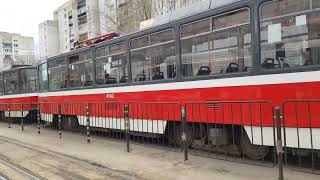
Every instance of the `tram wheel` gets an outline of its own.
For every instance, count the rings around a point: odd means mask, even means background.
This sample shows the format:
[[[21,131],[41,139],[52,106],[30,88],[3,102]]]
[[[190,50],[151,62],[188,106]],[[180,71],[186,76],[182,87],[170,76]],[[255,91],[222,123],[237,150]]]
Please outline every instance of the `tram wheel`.
[[[243,153],[249,158],[253,160],[259,160],[265,158],[268,154],[270,150],[270,147],[266,146],[259,145],[255,145],[251,143],[249,138],[245,132],[240,136],[240,145]]]
[[[182,148],[183,148],[182,130],[182,128],[180,124],[178,125],[176,125],[174,136],[174,140],[177,145]],[[186,135],[186,139],[187,147],[190,147],[192,144],[194,137],[194,136],[191,130],[190,126],[186,125],[185,129]]]
[[[73,130],[78,128],[79,126],[79,124],[77,118],[73,116],[65,116],[62,120],[62,128],[66,130]]]

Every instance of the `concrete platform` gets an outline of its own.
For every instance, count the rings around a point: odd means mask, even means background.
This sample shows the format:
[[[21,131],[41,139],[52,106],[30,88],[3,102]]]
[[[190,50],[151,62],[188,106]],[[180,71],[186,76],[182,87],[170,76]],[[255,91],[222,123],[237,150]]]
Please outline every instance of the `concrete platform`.
[[[80,160],[84,160],[90,164],[99,165],[113,170],[132,175],[138,179],[153,179],[158,180],[163,179],[182,180],[189,179],[194,180],[199,179],[222,180],[258,180],[256,179],[268,180],[277,179],[277,167],[271,168],[231,162],[220,160],[204,158],[196,156],[189,156],[189,161],[183,162],[183,153],[179,152],[174,152],[137,145],[131,145],[131,153],[126,153],[126,143],[98,138],[93,138],[90,144],[87,144],[86,137],[75,133],[62,132],[62,138],[58,139],[58,131],[47,129],[41,129],[41,134],[37,135],[37,129],[29,127],[25,127],[25,131],[21,132],[21,127],[16,125],[9,129],[6,123],[0,123],[0,139],[6,139],[11,142],[38,149],[44,152],[51,152],[56,153]],[[315,180],[320,178],[320,176],[311,174],[294,171],[285,168],[285,178],[291,180]],[[13,153],[9,156],[23,156],[23,154],[17,154]],[[57,172],[58,173],[65,173],[65,171]],[[4,153],[4,149],[0,153]]]

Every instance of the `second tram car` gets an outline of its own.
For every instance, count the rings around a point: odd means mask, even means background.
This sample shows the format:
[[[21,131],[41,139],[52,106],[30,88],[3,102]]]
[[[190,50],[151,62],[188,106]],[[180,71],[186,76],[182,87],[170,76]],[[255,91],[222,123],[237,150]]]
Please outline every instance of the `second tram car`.
[[[36,112],[37,105],[38,101],[38,93],[37,95],[38,86],[37,67],[25,66],[20,67],[14,67],[5,71],[0,72],[0,109],[1,117],[8,118],[19,118],[23,117],[25,118],[30,116]]]

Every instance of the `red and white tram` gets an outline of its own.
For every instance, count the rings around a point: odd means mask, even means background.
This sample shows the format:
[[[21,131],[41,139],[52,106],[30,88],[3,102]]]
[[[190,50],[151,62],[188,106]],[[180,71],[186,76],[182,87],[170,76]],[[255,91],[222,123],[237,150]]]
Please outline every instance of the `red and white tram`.
[[[178,102],[184,105],[193,102],[259,101],[264,100],[270,102],[275,106],[281,106],[288,100],[295,100],[299,99],[312,100],[320,99],[320,0],[235,0],[224,1],[224,5],[215,6],[213,2],[207,11],[191,16],[182,18],[162,25],[114,39],[103,43],[51,58],[46,63],[39,65],[39,85],[38,102],[43,105],[41,109],[42,121],[53,122],[58,114],[66,116],[69,126],[85,125],[84,121],[78,121],[86,115],[83,107],[72,111],[65,105],[59,113],[56,107],[48,107],[48,103],[120,102],[124,104],[131,102]],[[260,107],[253,107],[243,106],[242,113],[233,115],[218,114],[214,115],[206,108],[198,108],[199,113],[191,114],[187,109],[187,124],[235,125],[244,129],[252,145],[262,145],[266,148],[259,148],[252,146],[250,150],[244,152],[258,151],[247,155],[257,159],[266,156],[267,146],[274,146],[274,134],[273,110],[263,112],[263,118],[258,112]],[[320,114],[315,115],[311,124],[306,118],[306,108],[302,106],[298,124],[295,115],[286,116],[286,147],[320,150]],[[162,121],[162,128],[158,128],[156,133],[161,134],[166,133],[166,127],[173,121],[179,123],[179,107],[161,109],[166,112],[176,112],[175,116],[170,117],[150,115],[132,115],[131,121],[147,120],[151,122]],[[115,114],[109,112],[107,107],[102,113],[91,109],[91,126],[114,129],[125,126],[101,126],[100,117],[120,117],[117,123],[124,124],[123,109],[119,108]],[[133,132],[137,129],[144,132],[149,132],[148,127],[130,122]],[[208,116],[206,122],[201,121],[204,115]],[[157,123],[148,123],[152,126]]]

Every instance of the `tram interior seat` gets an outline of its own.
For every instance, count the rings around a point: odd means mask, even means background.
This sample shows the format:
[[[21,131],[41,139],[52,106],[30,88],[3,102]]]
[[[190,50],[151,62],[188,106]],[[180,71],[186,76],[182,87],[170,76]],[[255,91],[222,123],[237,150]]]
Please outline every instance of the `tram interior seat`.
[[[239,72],[239,65],[236,63],[230,63],[226,69],[226,73],[232,73]]]
[[[135,79],[135,82],[146,81],[146,75],[144,74],[138,74]]]
[[[105,84],[117,84],[117,82],[116,78],[111,77],[107,79],[106,80]]]
[[[152,78],[152,80],[159,80],[164,79],[164,73],[162,72],[157,72],[159,71],[155,72]]]
[[[96,79],[96,84],[100,85],[104,84],[104,79],[98,78],[100,79]]]
[[[82,84],[85,86],[93,86],[93,81],[89,80],[87,80]]]
[[[127,83],[128,81],[128,76],[122,76],[119,82],[120,83]]]
[[[313,65],[313,61],[312,60],[308,60],[302,65],[305,66]]]
[[[290,68],[290,65],[288,63],[287,64],[283,58],[277,59],[276,60],[272,58],[266,58],[264,62],[261,64],[262,68],[267,69],[285,68]]]
[[[275,60],[272,58],[266,58],[264,62],[261,64],[262,68],[267,69],[275,69],[276,67]]]
[[[80,85],[80,81],[78,80],[69,80],[69,87],[78,87]]]
[[[197,76],[203,76],[210,75],[211,71],[209,66],[201,66],[198,71],[197,74]]]

